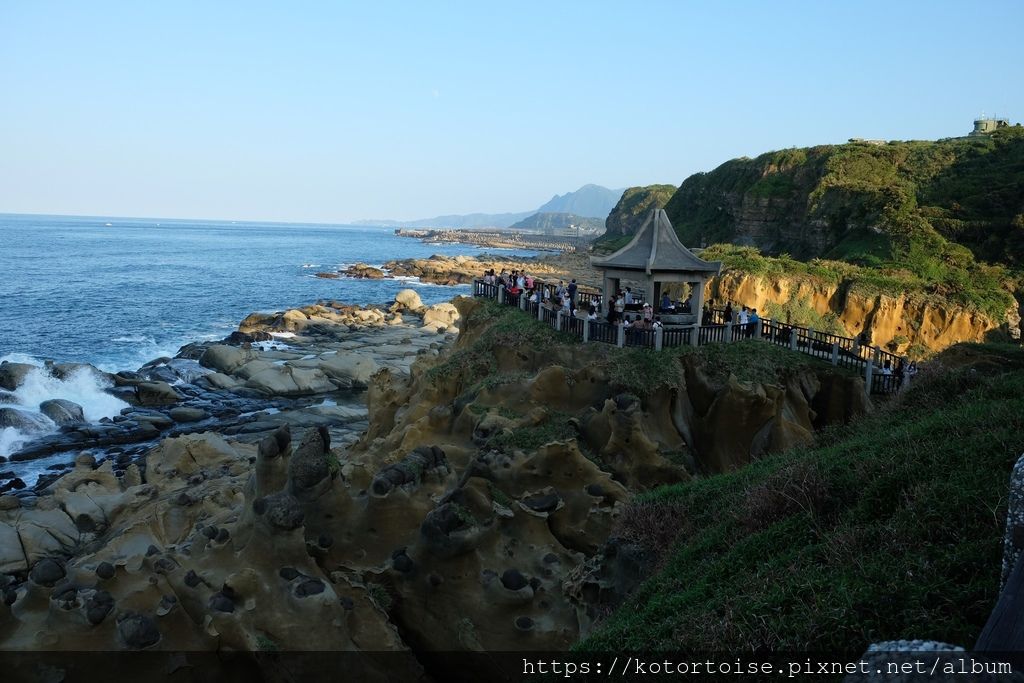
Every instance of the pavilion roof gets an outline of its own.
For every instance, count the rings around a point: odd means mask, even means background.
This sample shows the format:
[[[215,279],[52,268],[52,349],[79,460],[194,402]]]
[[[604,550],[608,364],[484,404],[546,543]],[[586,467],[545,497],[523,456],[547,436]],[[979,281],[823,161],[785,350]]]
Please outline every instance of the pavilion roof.
[[[652,209],[638,232],[629,243],[617,251],[603,258],[592,258],[591,262],[594,267],[606,269],[640,270],[649,275],[656,271],[687,272],[706,274],[718,274],[721,269],[721,261],[706,262],[694,254],[682,244],[663,209]]]

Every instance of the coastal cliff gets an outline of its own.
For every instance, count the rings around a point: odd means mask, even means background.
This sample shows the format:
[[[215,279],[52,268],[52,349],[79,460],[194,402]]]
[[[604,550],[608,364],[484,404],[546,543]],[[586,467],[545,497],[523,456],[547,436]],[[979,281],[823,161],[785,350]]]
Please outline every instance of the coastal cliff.
[[[910,292],[888,293],[861,289],[851,280],[830,281],[822,279],[781,275],[754,274],[738,269],[729,269],[708,282],[705,297],[719,307],[730,301],[755,308],[763,316],[844,336],[858,336],[864,332],[871,344],[885,347],[894,353],[910,355],[917,358],[941,351],[957,343],[984,341],[989,334],[1002,330],[1008,336],[1019,336],[1019,318],[1011,308],[1004,321],[993,320],[981,312],[958,306],[950,306]]]
[[[996,329],[1006,338],[1018,339],[1023,297],[1024,242],[1024,128],[1005,127],[989,135],[934,141],[864,142],[789,149],[728,161],[712,171],[689,176],[665,203],[665,210],[684,244],[696,248],[707,246],[707,257],[721,260],[731,270],[713,286],[710,296],[760,308],[803,310],[802,325],[827,316],[837,332],[857,333],[867,327],[876,343],[915,350],[919,355],[940,350],[955,342],[986,339]],[[607,220],[609,231],[594,247],[605,250],[621,247],[639,226],[631,202],[653,201],[661,186],[629,189]]]

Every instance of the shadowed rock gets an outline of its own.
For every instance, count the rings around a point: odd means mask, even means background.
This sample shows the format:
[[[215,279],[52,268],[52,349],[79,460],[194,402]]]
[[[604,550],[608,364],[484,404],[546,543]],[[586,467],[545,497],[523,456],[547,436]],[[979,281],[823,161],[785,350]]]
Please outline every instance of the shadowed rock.
[[[375,477],[370,488],[374,494],[380,496],[386,496],[393,488],[420,483],[425,472],[439,468],[448,469],[448,463],[444,451],[436,446],[422,446],[417,448],[400,461],[384,468]]]

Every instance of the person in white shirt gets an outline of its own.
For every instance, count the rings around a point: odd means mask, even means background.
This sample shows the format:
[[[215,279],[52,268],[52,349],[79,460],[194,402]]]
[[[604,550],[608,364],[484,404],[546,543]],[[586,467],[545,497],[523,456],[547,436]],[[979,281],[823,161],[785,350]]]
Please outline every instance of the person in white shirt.
[[[528,300],[529,302],[534,303],[538,302],[538,294],[536,290],[533,290]]]
[[[631,288],[627,287],[625,291],[624,300],[625,305],[631,305],[634,303],[634,299],[633,294]]]
[[[748,324],[749,320],[749,315],[748,310],[746,306],[744,306],[739,314],[739,324],[743,329]]]
[[[567,313],[571,312],[571,299],[566,291],[562,295],[562,306],[563,310]]]

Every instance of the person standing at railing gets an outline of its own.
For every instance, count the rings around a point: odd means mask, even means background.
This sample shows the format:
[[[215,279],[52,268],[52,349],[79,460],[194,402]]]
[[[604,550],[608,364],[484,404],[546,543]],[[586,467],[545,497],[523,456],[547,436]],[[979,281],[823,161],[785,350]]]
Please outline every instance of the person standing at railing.
[[[705,305],[702,312],[701,325],[706,326],[713,324],[713,315],[709,307]]]
[[[757,308],[752,308],[749,316],[749,320],[747,328],[747,337],[751,337],[755,334],[757,327],[760,323],[760,319],[757,313]]]
[[[738,318],[738,322],[741,330],[746,330],[747,326],[749,322],[749,315],[747,307],[743,306],[739,314]]]
[[[575,311],[576,307],[576,301],[578,286],[575,278],[573,278],[567,287],[567,291],[570,301],[570,310],[571,312]]]
[[[733,322],[733,309],[731,303],[732,302],[728,300],[723,314],[724,318],[723,322],[726,324]]]

